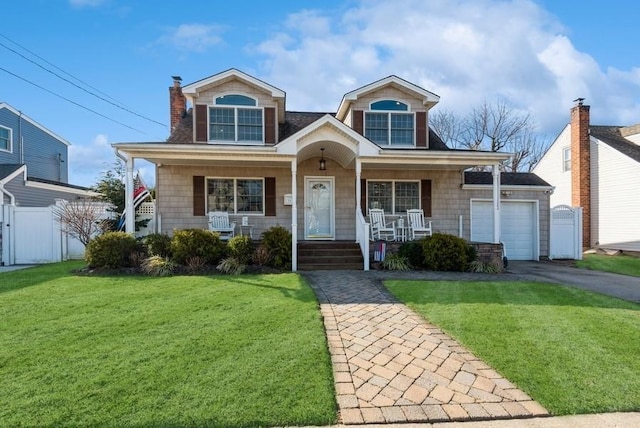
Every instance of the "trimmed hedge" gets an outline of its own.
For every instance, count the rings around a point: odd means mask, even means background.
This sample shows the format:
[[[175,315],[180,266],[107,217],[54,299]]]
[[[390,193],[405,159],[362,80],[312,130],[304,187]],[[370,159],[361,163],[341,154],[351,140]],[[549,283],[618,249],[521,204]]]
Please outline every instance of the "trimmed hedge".
[[[174,261],[184,266],[191,257],[198,257],[205,261],[206,264],[215,265],[225,256],[225,244],[221,241],[218,233],[201,229],[185,229],[181,230],[176,230],[173,235],[170,246]]]
[[[424,265],[427,269],[437,271],[467,271],[471,262],[475,260],[475,249],[463,239],[453,235],[439,233],[435,233],[432,237],[427,237],[422,240],[422,244],[424,259]]]
[[[140,245],[132,235],[124,232],[107,232],[90,240],[86,247],[85,256],[85,260],[90,268],[118,268],[131,266],[131,255],[135,252],[140,251]]]

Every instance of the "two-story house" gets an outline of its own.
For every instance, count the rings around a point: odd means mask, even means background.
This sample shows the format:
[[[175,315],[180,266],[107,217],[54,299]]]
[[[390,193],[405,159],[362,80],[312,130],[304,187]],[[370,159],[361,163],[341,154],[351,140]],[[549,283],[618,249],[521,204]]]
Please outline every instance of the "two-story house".
[[[35,259],[28,255],[37,253],[36,247],[43,249],[55,246],[54,242],[50,243],[44,238],[50,236],[51,222],[34,221],[36,217],[30,217],[39,208],[55,205],[56,200],[74,200],[98,195],[87,188],[68,184],[68,148],[70,143],[7,103],[0,103],[0,264],[29,263],[37,261],[54,261],[41,254]]]
[[[598,126],[590,124],[590,106],[584,104],[582,99],[578,99],[576,105],[571,108],[570,121],[554,141],[535,168],[534,172],[556,187],[551,199],[552,206],[565,205],[582,208],[582,237],[583,247],[590,248],[598,247],[625,251],[640,252],[640,223],[637,218],[640,211],[640,194],[637,187],[640,182],[640,124],[629,126]]]
[[[113,147],[127,159],[127,188],[132,189],[133,159],[146,159],[156,165],[157,214],[161,232],[170,234],[174,229],[207,227],[207,212],[226,211],[239,225],[245,216],[253,229],[254,237],[275,224],[289,228],[293,236],[293,270],[297,268],[297,243],[311,241],[343,241],[358,242],[364,254],[368,251],[368,208],[383,208],[390,219],[399,219],[411,208],[421,208],[435,231],[459,235],[466,239],[494,243],[505,242],[510,258],[536,259],[546,255],[548,243],[548,194],[551,187],[531,174],[500,174],[500,164],[511,156],[503,153],[449,149],[429,127],[429,112],[439,101],[438,95],[396,76],[390,76],[345,94],[334,113],[287,111],[285,91],[235,69],[231,69],[184,86],[176,76],[170,90],[171,134],[166,142],[116,143]],[[469,172],[469,168],[482,166],[493,172]],[[127,203],[132,204],[132,193],[128,191]],[[127,231],[133,231],[133,224],[127,224]]]

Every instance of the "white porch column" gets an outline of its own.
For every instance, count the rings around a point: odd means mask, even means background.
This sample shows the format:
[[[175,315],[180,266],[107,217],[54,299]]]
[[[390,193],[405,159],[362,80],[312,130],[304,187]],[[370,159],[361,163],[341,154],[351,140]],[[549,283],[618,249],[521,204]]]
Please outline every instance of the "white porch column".
[[[135,212],[133,202],[133,193],[134,189],[133,180],[133,173],[134,161],[132,157],[127,157],[126,162],[125,189],[125,209],[126,213],[125,222],[125,232],[131,234],[135,234]]]
[[[291,162],[292,196],[291,221],[292,245],[292,270],[293,272],[297,271],[297,202],[297,159],[293,159]]]
[[[361,174],[362,165],[360,159],[356,159],[356,207],[357,209],[361,209],[361,184],[360,186]]]
[[[493,221],[494,228],[493,233],[493,243],[499,243],[501,238],[500,197],[501,197],[500,184],[500,171],[499,164],[495,164],[492,166],[493,186]]]
[[[356,178],[355,182],[356,194],[356,214],[361,208],[361,184],[360,186],[362,164],[360,159],[356,159]],[[358,238],[356,235],[356,243],[358,242]],[[360,227],[357,225],[356,223],[356,227]],[[357,216],[356,219],[357,222]]]

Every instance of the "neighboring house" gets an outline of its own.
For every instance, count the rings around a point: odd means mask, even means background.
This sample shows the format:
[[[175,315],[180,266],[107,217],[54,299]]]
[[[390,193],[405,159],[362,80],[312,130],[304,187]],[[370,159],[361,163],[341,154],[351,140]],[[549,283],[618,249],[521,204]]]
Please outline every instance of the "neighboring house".
[[[564,205],[583,208],[583,247],[589,248],[597,247],[630,251],[640,251],[640,223],[637,218],[640,211],[640,194],[638,187],[640,180],[640,124],[632,126],[590,126],[590,108],[579,100],[577,105],[571,109],[571,121],[558,136],[533,171],[556,188],[551,198],[551,206]]]
[[[51,222],[37,222],[37,209],[53,206],[60,199],[71,200],[98,195],[87,188],[68,184],[68,147],[70,143],[6,103],[0,103],[0,263],[7,264],[36,261],[27,255],[35,246],[44,247],[49,246],[43,239],[44,227],[48,230],[52,227]],[[37,261],[50,261],[41,254]]]
[[[287,111],[285,91],[235,69],[231,69],[182,87],[178,76],[170,90],[171,135],[166,142],[118,143],[113,146],[127,161],[127,205],[132,204],[133,163],[135,159],[146,159],[156,165],[156,195],[159,231],[170,234],[175,229],[207,227],[207,212],[217,210],[229,212],[230,218],[240,225],[243,217],[248,219],[254,238],[273,225],[283,225],[293,233],[293,270],[297,269],[297,243],[304,241],[358,241],[364,255],[368,250],[368,208],[383,207],[390,219],[398,219],[410,208],[421,208],[435,231],[459,235],[466,239],[494,243],[505,242],[510,258],[533,259],[548,255],[549,185],[531,174],[503,174],[500,182],[499,166],[511,156],[503,153],[449,149],[428,126],[429,111],[440,101],[437,95],[394,75],[346,93],[334,113],[300,112]],[[478,165],[494,172],[463,172]],[[133,232],[133,223],[128,222],[126,231]]]

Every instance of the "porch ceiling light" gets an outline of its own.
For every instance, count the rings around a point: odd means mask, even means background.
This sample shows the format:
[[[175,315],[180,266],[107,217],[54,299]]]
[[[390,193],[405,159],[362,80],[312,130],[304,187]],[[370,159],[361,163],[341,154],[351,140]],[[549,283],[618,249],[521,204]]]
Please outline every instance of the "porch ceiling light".
[[[324,158],[324,148],[321,148],[321,158],[319,162],[319,170],[321,171],[325,171],[326,169],[326,161]]]

